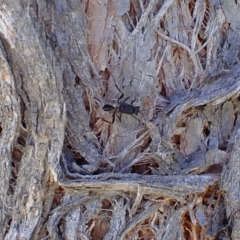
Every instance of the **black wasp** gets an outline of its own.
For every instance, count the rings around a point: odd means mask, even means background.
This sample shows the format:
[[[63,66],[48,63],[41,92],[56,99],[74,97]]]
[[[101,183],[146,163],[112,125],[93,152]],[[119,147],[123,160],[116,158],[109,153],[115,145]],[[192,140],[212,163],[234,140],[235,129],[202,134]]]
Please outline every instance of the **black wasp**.
[[[140,111],[140,107],[138,106],[134,106],[133,104],[135,100],[132,101],[131,104],[126,103],[126,101],[131,97],[127,97],[124,101],[120,101],[124,96],[124,94],[117,85],[113,76],[114,83],[116,87],[119,91],[121,94],[121,95],[118,99],[118,106],[115,107],[109,104],[104,105],[103,108],[104,111],[110,111],[114,110],[112,117],[112,124],[114,123],[115,119],[115,117],[116,113],[120,113],[120,116],[118,117],[121,123],[121,116],[122,112],[124,114],[132,115],[135,119],[135,116],[133,115],[138,115],[139,111]]]

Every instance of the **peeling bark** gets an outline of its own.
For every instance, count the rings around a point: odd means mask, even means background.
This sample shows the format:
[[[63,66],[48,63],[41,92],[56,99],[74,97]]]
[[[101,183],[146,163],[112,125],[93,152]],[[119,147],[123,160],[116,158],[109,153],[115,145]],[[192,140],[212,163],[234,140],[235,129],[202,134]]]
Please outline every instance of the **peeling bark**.
[[[1,1],[0,16],[0,82],[1,86],[0,103],[0,182],[1,186],[0,239],[7,239],[238,239],[239,233],[239,111],[240,70],[239,55],[239,3],[235,1],[176,1],[138,0],[110,1],[104,0],[74,1],[17,1]],[[119,113],[119,105],[122,101],[141,108],[138,115]],[[114,111],[105,112],[102,107],[106,104],[113,106]],[[112,125],[113,113],[116,119]]]

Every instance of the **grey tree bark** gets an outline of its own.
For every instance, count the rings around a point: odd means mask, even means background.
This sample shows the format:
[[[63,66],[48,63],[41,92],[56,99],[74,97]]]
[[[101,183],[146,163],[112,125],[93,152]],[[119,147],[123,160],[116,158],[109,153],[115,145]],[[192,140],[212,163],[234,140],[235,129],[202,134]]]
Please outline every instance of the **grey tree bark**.
[[[239,100],[240,80],[239,45],[240,1],[205,0],[187,1],[167,0],[111,0],[60,0],[56,1],[20,0],[1,0],[0,5],[0,82],[1,86],[0,103],[0,192],[0,239],[147,239],[240,239],[240,188],[239,179],[240,133]],[[127,98],[126,103],[140,107],[139,114],[120,114],[118,106]],[[106,104],[116,107],[114,111],[105,111],[101,108]]]

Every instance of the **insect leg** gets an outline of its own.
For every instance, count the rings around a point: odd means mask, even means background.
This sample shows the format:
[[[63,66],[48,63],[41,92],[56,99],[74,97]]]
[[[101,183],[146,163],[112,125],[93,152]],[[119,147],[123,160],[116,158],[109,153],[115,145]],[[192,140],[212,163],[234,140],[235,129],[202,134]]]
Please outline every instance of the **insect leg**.
[[[120,97],[118,99],[118,104],[120,104],[120,99],[123,98],[124,94],[122,93]]]
[[[100,118],[101,120],[108,123],[108,124],[112,124],[112,123],[102,118]]]
[[[121,112],[118,117],[120,122],[121,122]]]
[[[114,123],[115,119],[116,109],[115,109],[112,116],[112,125]]]
[[[130,115],[133,117],[138,121],[140,120],[132,114]]]
[[[121,122],[121,112],[118,116],[117,112],[116,115],[120,122]]]
[[[127,100],[131,97],[127,97],[123,102],[124,104],[126,101]]]
[[[136,101],[136,97],[131,103],[132,106],[135,101]]]

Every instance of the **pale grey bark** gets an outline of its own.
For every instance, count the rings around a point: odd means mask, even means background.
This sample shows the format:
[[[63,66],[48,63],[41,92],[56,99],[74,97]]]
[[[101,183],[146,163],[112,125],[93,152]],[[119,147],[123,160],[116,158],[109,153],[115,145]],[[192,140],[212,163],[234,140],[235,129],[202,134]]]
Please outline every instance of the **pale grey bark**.
[[[239,239],[239,228],[239,101],[238,96],[240,88],[239,33],[240,10],[238,1],[184,1],[132,0],[116,1],[98,0],[80,1],[72,0],[48,1],[11,0],[0,2],[0,82],[1,86],[0,103],[0,201],[0,239],[144,239]],[[129,97],[127,102],[140,107],[140,113],[136,117],[117,113],[112,125],[112,112],[104,112],[102,105],[109,104],[116,106],[121,94],[118,89],[125,94],[121,101]]]

